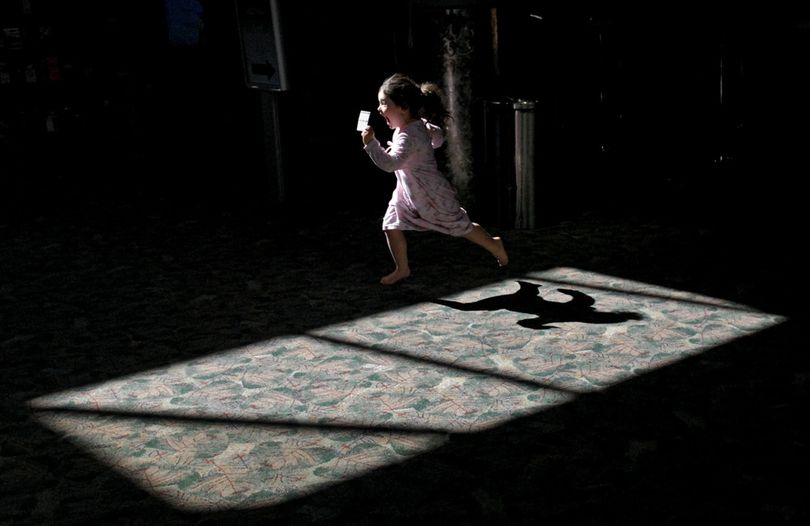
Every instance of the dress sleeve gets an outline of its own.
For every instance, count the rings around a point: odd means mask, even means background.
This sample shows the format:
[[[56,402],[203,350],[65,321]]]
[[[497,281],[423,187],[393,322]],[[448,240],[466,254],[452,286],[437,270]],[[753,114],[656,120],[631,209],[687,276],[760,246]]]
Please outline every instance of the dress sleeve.
[[[364,149],[376,166],[387,172],[393,172],[403,167],[414,150],[415,145],[413,139],[406,131],[400,130],[396,135],[393,142],[388,148],[384,150],[376,138],[367,144]]]
[[[427,120],[423,119],[431,140],[431,144],[434,149],[440,148],[445,142],[444,133],[442,128],[426,121]]]

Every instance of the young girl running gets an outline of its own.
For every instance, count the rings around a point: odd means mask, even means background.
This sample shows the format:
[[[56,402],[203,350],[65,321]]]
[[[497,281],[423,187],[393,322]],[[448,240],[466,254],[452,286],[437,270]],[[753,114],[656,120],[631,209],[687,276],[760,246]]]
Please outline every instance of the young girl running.
[[[433,83],[418,84],[404,74],[395,74],[384,81],[378,92],[379,105],[377,111],[384,117],[389,128],[394,130],[392,141],[387,149],[383,149],[370,125],[361,134],[365,150],[376,166],[385,171],[395,173],[397,183],[383,220],[382,226],[395,267],[393,272],[383,277],[380,282],[385,285],[392,285],[410,275],[405,231],[435,231],[458,237],[463,237],[481,246],[493,255],[501,266],[508,265],[508,256],[501,238],[492,236],[478,224],[471,222],[466,211],[460,206],[455,190],[438,167],[433,150],[444,144],[443,123],[449,115],[444,106],[439,87]]]

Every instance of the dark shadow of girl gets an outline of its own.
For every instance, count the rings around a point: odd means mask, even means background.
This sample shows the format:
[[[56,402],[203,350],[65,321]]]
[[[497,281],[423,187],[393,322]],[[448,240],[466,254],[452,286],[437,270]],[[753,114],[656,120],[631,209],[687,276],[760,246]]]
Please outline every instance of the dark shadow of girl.
[[[643,319],[640,314],[632,312],[605,312],[596,310],[593,306],[595,301],[592,297],[576,290],[559,288],[558,291],[571,297],[567,302],[547,301],[538,294],[540,285],[524,281],[517,281],[520,287],[515,293],[491,297],[468,303],[440,299],[432,301],[437,304],[464,311],[493,311],[502,309],[514,312],[533,315],[537,318],[520,320],[516,323],[524,327],[541,330],[555,328],[551,323],[570,322],[577,322],[599,324],[610,324]]]

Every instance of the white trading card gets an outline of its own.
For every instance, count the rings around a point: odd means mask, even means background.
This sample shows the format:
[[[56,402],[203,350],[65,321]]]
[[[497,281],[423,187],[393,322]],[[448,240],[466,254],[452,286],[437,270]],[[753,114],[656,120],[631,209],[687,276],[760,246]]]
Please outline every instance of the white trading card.
[[[359,114],[357,125],[357,131],[363,131],[368,126],[368,122],[370,117],[370,111],[361,110]]]

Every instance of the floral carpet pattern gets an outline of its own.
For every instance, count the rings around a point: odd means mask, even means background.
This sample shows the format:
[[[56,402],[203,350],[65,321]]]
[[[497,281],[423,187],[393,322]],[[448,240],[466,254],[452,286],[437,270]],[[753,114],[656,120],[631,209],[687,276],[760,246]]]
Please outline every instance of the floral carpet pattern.
[[[277,227],[225,226],[178,220],[161,241],[122,227],[111,232],[82,227],[33,230],[9,236],[2,261],[17,280],[3,283],[2,294],[20,308],[4,314],[3,355],[9,395],[4,410],[2,523],[81,523],[92,518],[103,523],[198,523],[272,519],[287,523],[406,524],[433,515],[468,523],[531,523],[534,516],[589,522],[597,488],[645,485],[607,464],[577,484],[572,473],[593,470],[594,459],[612,456],[611,434],[628,442],[620,464],[642,464],[674,447],[657,429],[637,430],[619,418],[580,432],[567,415],[593,396],[620,397],[614,408],[663,395],[632,395],[650,378],[694,363],[710,363],[699,370],[722,370],[737,360],[752,360],[746,343],[790,325],[791,315],[758,295],[783,278],[772,277],[735,301],[721,296],[722,286],[700,293],[680,286],[676,267],[660,285],[648,271],[621,272],[648,244],[684,244],[681,230],[658,225],[571,224],[534,231],[509,231],[514,264],[505,276],[473,248],[428,235],[413,242],[413,259],[445,254],[422,265],[407,282],[390,289],[375,284],[377,267],[385,271],[385,254],[358,262],[344,255],[322,260],[319,245],[295,243]],[[585,505],[562,499],[534,477],[553,472],[565,457],[571,462],[561,487],[576,487]],[[760,516],[796,520],[805,513],[786,497],[756,509]],[[706,429],[713,417],[696,415],[692,406],[665,410],[689,429]],[[605,517],[632,522],[654,509],[623,510],[605,506]],[[657,502],[657,514],[684,519],[691,512]],[[618,248],[597,258],[578,256],[602,242]],[[547,492],[542,513],[528,494],[532,485]],[[124,492],[117,508],[102,501],[112,487]],[[798,368],[788,389],[802,391],[808,378]],[[676,390],[687,404],[689,380],[666,382]],[[346,240],[350,250],[372,243],[361,235]],[[571,443],[554,443],[565,428],[571,432]],[[357,219],[358,230],[376,234],[375,227]],[[51,256],[70,248],[67,264]],[[791,447],[806,452],[802,434]],[[729,347],[721,359],[701,358]],[[570,238],[588,235],[588,248]],[[393,476],[397,490],[378,481]],[[453,260],[462,247],[473,255]],[[296,234],[317,232],[302,225]],[[542,442],[543,450],[522,458]]]
[[[107,463],[121,469],[151,492],[191,511],[273,505],[328,483],[354,477],[378,466],[401,461],[442,444],[446,433],[469,433],[570,400],[577,393],[599,389],[784,321],[780,316],[764,314],[728,302],[569,269],[532,274],[534,287],[520,282],[521,291],[555,284],[578,288],[574,298],[586,297],[611,313],[626,312],[628,317],[601,321],[591,306],[564,308],[575,301],[544,299],[530,292],[542,317],[549,305],[555,325],[539,331],[517,325],[514,313],[491,300],[516,296],[511,280],[459,294],[444,304],[421,304],[311,331],[308,335],[282,337],[94,386],[32,400],[34,410],[62,410],[41,416],[43,424],[76,440]],[[483,303],[488,315],[461,313],[448,306],[457,301],[463,307]],[[179,417],[184,421],[154,422],[158,416]],[[223,421],[208,426],[200,420]],[[143,421],[128,414],[150,416]]]

